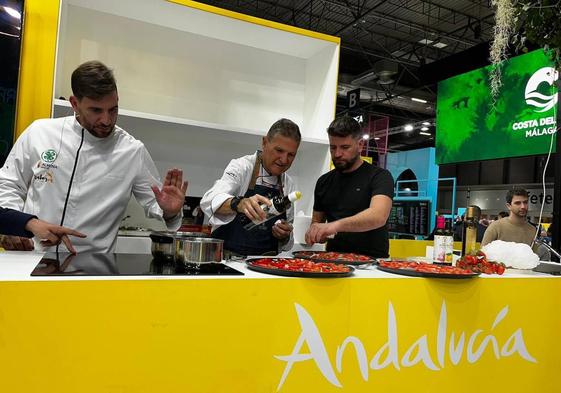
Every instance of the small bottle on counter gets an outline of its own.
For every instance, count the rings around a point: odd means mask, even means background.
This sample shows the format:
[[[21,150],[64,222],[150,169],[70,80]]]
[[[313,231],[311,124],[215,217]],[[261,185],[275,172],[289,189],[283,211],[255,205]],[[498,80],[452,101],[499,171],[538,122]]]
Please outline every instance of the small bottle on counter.
[[[301,191],[295,191],[285,196],[278,196],[271,199],[271,207],[264,204],[260,205],[260,206],[266,214],[266,218],[263,220],[256,220],[252,221],[245,225],[244,224],[244,229],[251,230],[262,223],[285,212],[291,205],[295,201],[301,198]]]
[[[444,216],[437,216],[437,227],[434,238],[433,257],[433,263],[452,266],[453,256],[453,233],[451,227],[451,221],[446,220]]]

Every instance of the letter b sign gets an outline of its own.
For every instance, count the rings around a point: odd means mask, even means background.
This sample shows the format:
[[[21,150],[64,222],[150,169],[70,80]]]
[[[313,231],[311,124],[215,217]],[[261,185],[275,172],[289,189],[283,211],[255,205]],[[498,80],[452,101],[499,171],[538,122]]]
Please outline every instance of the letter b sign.
[[[351,110],[359,107],[360,101],[360,89],[356,89],[347,92],[347,106],[349,110]]]

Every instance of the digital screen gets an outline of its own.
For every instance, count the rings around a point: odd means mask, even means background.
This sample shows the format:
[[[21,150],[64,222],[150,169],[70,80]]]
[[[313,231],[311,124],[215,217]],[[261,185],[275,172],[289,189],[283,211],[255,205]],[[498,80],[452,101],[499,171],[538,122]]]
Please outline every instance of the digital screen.
[[[494,106],[490,90],[490,78],[491,66],[482,68],[438,82],[437,108],[436,161],[440,164],[543,154],[549,151],[551,134],[555,132],[558,94],[554,82],[559,78],[550,56],[540,49],[511,59],[502,66],[502,86]],[[555,140],[553,146],[555,152]]]
[[[17,99],[17,89],[19,73],[22,30],[23,10],[23,0],[0,0],[0,113],[0,167],[4,163],[11,148],[13,143]]]
[[[395,233],[428,236],[429,234],[429,227],[430,201],[426,200],[394,200],[388,220],[388,231]]]

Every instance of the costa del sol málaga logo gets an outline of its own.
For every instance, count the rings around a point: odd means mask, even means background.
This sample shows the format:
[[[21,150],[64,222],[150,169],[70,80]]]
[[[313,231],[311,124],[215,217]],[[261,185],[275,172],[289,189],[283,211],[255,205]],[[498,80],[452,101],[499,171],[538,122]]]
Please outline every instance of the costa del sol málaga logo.
[[[549,86],[553,86],[554,82],[558,79],[558,71],[551,67],[543,67],[535,72],[528,81],[525,90],[525,99],[527,104],[534,107],[536,112],[544,112],[554,107],[558,101],[558,94],[546,95],[539,92],[538,89],[541,83],[546,82]]]

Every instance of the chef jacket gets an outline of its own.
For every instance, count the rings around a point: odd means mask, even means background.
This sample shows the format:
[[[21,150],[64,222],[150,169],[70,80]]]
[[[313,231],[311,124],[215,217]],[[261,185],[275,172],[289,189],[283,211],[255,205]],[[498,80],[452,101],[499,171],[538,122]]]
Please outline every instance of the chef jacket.
[[[73,238],[72,242],[78,252],[114,252],[118,228],[131,195],[142,205],[148,217],[163,219],[163,212],[157,203],[151,185],[161,186],[158,173],[153,161],[143,144],[117,125],[107,138],[98,138],[84,129],[73,116],[63,118],[38,120],[32,123],[17,140],[4,165],[0,170],[0,206],[18,210],[35,215],[48,222],[60,224],[66,199],[67,205],[63,225],[77,230],[87,235],[87,239]],[[165,222],[169,230],[177,230],[181,223],[181,213]],[[34,239],[36,249],[41,249],[39,239]],[[71,187],[70,181],[73,170],[75,171]]]
[[[212,188],[205,193],[200,204],[201,208],[207,216],[213,231],[221,226],[229,223],[234,220],[237,213],[233,212],[226,214],[215,213],[226,200],[235,196],[243,196],[246,192],[249,186],[258,153],[231,160],[220,179],[216,181]],[[290,176],[286,172],[281,175],[283,187],[284,195],[288,195],[295,190],[295,186]],[[286,243],[280,242],[282,250],[290,250],[294,242],[292,232],[290,237]],[[293,223],[294,219],[294,204],[286,212],[288,222]]]

